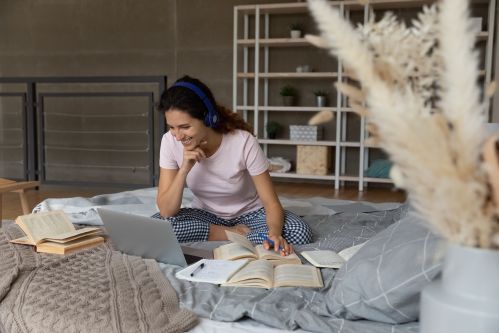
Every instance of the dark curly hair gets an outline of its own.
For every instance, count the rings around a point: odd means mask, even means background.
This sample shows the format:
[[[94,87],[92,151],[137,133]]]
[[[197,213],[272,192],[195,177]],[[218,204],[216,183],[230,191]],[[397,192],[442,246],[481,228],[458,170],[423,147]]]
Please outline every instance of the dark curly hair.
[[[169,88],[162,93],[158,109],[161,112],[166,112],[173,108],[186,112],[192,117],[201,120],[204,124],[205,117],[208,112],[207,108],[199,96],[195,92],[188,88],[181,86],[175,86],[176,83],[183,82],[194,84],[197,87],[206,95],[208,99],[215,108],[219,118],[216,126],[212,129],[223,134],[231,132],[236,129],[241,129],[253,133],[252,126],[247,123],[238,113],[234,112],[227,108],[216,103],[213,95],[210,89],[203,83],[199,80],[188,76],[184,76],[177,80],[174,85]]]

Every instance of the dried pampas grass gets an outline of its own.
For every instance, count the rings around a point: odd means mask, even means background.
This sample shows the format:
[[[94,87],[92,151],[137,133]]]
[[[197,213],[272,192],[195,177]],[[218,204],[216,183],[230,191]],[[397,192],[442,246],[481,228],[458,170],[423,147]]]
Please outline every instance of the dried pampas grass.
[[[334,119],[334,115],[333,112],[326,110],[322,110],[309,119],[308,124],[309,125],[317,125],[321,124],[326,123]]]
[[[484,128],[487,119],[488,99],[480,100],[480,90],[477,83],[479,62],[474,48],[475,36],[471,29],[466,0],[444,0],[437,6],[425,7],[410,28],[389,13],[376,23],[373,18],[366,24],[356,30],[343,18],[338,10],[332,7],[324,0],[309,0],[309,8],[318,25],[321,36],[307,36],[307,40],[318,46],[329,49],[332,54],[340,58],[361,85],[361,89],[341,82],[336,88],[349,97],[351,107],[362,116],[366,116],[372,140],[376,140],[389,155],[394,164],[391,176],[397,186],[406,190],[413,206],[422,214],[439,233],[451,241],[463,245],[487,248],[499,245],[498,204],[493,201],[489,171],[482,159],[482,148],[486,139]]]

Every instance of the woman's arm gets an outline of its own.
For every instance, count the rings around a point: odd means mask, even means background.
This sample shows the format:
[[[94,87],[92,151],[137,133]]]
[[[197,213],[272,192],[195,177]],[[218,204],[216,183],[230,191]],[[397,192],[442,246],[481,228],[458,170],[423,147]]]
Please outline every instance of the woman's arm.
[[[205,154],[198,146],[192,150],[186,150],[184,149],[182,166],[178,169],[170,169],[160,168],[160,176],[158,188],[157,203],[162,217],[171,217],[176,215],[180,208],[182,200],[183,191],[186,181],[187,176],[195,163],[207,157]]]
[[[275,191],[269,172],[265,171],[264,173],[252,177],[254,183],[260,199],[264,207],[266,214],[266,220],[269,231],[268,236],[274,243],[274,250],[278,251],[280,246],[283,249],[282,254],[288,254],[292,252],[292,247],[286,242],[282,236],[282,231],[284,223],[284,211]],[[268,242],[264,242],[264,246],[267,250],[270,247]]]
[[[180,169],[170,169],[160,168],[160,175],[158,187],[157,202],[161,216],[166,217],[170,217],[176,215],[181,206],[183,191],[187,174]]]

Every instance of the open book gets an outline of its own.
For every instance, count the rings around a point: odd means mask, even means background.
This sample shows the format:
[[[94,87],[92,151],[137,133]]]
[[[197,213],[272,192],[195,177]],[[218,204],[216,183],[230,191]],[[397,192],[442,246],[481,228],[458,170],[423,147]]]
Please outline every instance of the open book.
[[[323,287],[323,281],[320,271],[315,267],[308,265],[282,264],[274,267],[271,262],[267,260],[255,260],[250,262],[230,278],[227,283],[222,284],[222,286],[254,287],[265,288],[288,287]]]
[[[365,243],[363,243],[344,249],[337,253],[333,251],[329,250],[324,250],[304,251],[300,254],[313,265],[317,267],[339,268],[359,250]]]
[[[12,243],[36,246],[36,252],[63,254],[86,248],[95,246],[104,242],[104,238],[96,235],[102,231],[95,227],[89,227],[76,230],[66,214],[62,211],[52,211],[33,214],[23,215],[16,218],[16,222],[27,236],[12,240]]]
[[[252,260],[265,259],[271,262],[274,266],[284,264],[301,264],[301,261],[295,253],[290,254],[287,256],[282,256],[278,253],[272,250],[265,250],[262,245],[255,246],[245,237],[239,234],[228,231],[226,231],[227,237],[233,243],[226,244],[219,247],[214,250],[214,259],[228,260],[245,259]]]

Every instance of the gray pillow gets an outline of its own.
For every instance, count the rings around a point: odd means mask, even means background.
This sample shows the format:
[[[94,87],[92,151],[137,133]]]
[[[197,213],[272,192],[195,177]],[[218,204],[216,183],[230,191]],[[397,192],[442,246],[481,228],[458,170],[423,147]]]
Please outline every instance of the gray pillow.
[[[333,281],[331,290],[332,296],[328,301],[329,307],[336,316],[351,320],[364,319],[388,323],[403,323],[417,320],[419,316],[419,306],[420,292],[440,271],[444,250],[444,245],[440,238],[430,231],[418,215],[414,212],[409,212],[406,216],[373,237],[347,262],[341,267]]]

